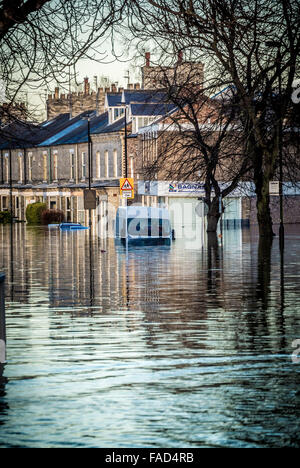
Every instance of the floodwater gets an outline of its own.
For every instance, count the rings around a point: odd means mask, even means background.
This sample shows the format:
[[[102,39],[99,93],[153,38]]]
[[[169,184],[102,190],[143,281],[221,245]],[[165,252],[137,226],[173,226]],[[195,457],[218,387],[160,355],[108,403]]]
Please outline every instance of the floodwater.
[[[113,240],[102,240],[87,231],[69,233],[15,225],[12,230],[8,227],[0,227],[0,267],[7,275],[6,299],[7,303],[7,360],[0,386],[0,447],[152,447],[156,448],[237,447],[300,447],[300,369],[294,340],[300,340],[300,302],[299,283],[300,261],[300,227],[289,228],[286,236],[284,268],[280,267],[278,239],[274,240],[272,248],[259,244],[254,231],[226,230],[222,241],[203,248],[189,247],[180,239],[168,247],[137,247],[126,252],[122,246],[115,246]]]

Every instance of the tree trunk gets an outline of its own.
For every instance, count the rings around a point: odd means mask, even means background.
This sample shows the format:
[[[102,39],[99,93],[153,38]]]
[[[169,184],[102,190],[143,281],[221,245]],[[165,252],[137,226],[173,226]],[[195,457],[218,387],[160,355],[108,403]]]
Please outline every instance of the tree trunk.
[[[260,178],[260,180],[256,182],[257,208],[257,218],[259,229],[259,233],[260,237],[270,239],[274,237],[272,217],[271,215],[270,206],[269,184],[272,177],[265,175]]]
[[[219,211],[219,200],[216,198],[214,198],[211,204],[207,217],[208,222],[207,225],[207,232],[210,233],[216,233],[217,231],[218,224],[221,215]]]

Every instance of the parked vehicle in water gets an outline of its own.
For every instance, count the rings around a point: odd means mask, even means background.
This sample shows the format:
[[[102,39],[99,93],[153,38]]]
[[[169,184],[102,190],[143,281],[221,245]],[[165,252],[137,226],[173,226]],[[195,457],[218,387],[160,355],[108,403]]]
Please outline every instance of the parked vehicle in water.
[[[123,241],[127,240],[132,244],[153,245],[162,244],[171,244],[172,234],[169,213],[167,209],[150,207],[134,206],[130,206],[128,207],[119,207],[117,211],[116,220],[116,239]]]
[[[49,224],[48,227],[49,229],[53,229],[58,228],[62,230],[68,231],[79,230],[87,230],[90,228],[84,226],[79,223],[62,223],[60,224]]]
[[[61,230],[87,230],[90,228],[84,226],[79,223],[61,223],[59,226]]]

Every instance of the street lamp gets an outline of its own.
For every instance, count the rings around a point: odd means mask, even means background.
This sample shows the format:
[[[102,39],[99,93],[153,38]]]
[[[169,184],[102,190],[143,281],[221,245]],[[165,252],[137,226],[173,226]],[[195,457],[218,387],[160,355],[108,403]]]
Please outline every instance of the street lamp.
[[[280,67],[281,57],[280,51],[281,43],[277,41],[270,41],[266,42],[266,46],[271,48],[277,47],[277,56],[276,60],[277,64],[279,87],[279,110],[278,133],[279,166],[280,174],[279,173],[280,181],[279,191],[280,201],[280,223],[279,234],[280,246],[282,250],[284,246],[284,225],[283,202],[283,128],[281,103],[282,93],[282,79]]]
[[[90,120],[93,113],[89,113],[85,119],[86,121],[87,119],[87,125],[88,145],[88,187],[90,191],[91,189],[92,167],[92,163],[91,158],[92,160],[91,149],[91,141],[90,124]],[[91,213],[91,209],[89,209],[89,226],[90,228],[92,224]]]
[[[124,94],[122,97],[121,103],[124,107],[125,111],[125,178],[129,177],[128,176],[128,146],[127,127],[127,109],[125,95],[125,91]]]

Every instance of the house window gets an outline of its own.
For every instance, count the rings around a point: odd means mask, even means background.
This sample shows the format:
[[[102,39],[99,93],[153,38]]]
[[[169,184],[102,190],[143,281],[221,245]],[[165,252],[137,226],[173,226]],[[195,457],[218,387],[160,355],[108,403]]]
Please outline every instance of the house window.
[[[70,154],[70,179],[72,182],[75,178],[75,155],[73,151],[71,151]]]
[[[97,152],[96,155],[96,178],[99,179],[101,178],[101,157],[100,152]]]
[[[48,176],[47,171],[48,166],[47,157],[48,157],[46,152],[45,154],[44,152],[43,157],[43,181],[46,182],[47,182],[48,177],[46,176]]]
[[[53,172],[54,180],[57,181],[58,179],[58,155],[56,152],[53,156]]]
[[[86,177],[86,154],[84,151],[82,154],[82,179],[85,179]]]
[[[134,178],[134,159],[131,155],[130,160],[130,170],[131,178]]]
[[[4,170],[5,182],[8,183],[9,183],[9,156],[8,154],[9,153],[5,154],[4,159]]]
[[[105,152],[105,175],[108,179],[109,177],[109,155],[107,149]]]
[[[20,153],[18,157],[18,165],[19,179],[19,183],[22,183],[23,179],[23,157],[21,153]]]
[[[118,178],[118,156],[116,148],[113,153],[114,167],[114,177]]]
[[[32,153],[28,153],[28,177],[29,181],[32,181],[32,166],[33,158]]]
[[[136,134],[138,129],[137,128],[137,124],[136,117],[133,117],[132,122],[132,133],[135,134]]]

